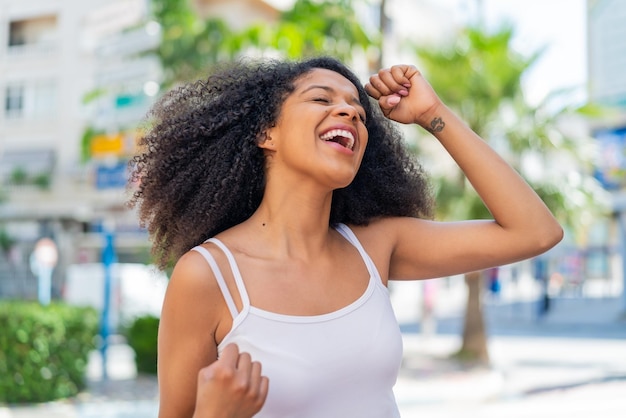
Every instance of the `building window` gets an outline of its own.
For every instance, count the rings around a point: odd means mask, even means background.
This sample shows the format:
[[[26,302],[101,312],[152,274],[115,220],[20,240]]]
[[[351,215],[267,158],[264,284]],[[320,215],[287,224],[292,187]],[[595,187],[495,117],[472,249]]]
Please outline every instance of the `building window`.
[[[6,87],[4,112],[6,119],[45,119],[54,116],[56,111],[57,95],[56,82],[49,80],[41,80],[30,83],[24,82],[11,84]]]
[[[54,47],[56,43],[57,33],[57,17],[54,15],[47,15],[38,17],[13,21],[9,22],[8,52],[12,55],[21,55],[35,53],[49,53]]]
[[[37,82],[33,87],[33,101],[32,116],[38,118],[45,118],[54,115],[56,107],[57,97],[56,90],[56,84],[52,81],[45,80],[47,81]]]
[[[26,42],[24,34],[22,22],[11,22],[10,25],[9,37],[9,41],[8,46],[11,47],[24,45]]]
[[[23,85],[13,85],[11,86],[7,86],[6,90],[5,103],[5,114],[7,119],[12,119],[21,118],[23,114],[24,104],[24,89]]]
[[[20,186],[30,185],[39,186],[43,188],[48,187],[55,165],[56,155],[54,151],[49,149],[37,149],[35,150],[6,150],[0,157],[0,184]]]

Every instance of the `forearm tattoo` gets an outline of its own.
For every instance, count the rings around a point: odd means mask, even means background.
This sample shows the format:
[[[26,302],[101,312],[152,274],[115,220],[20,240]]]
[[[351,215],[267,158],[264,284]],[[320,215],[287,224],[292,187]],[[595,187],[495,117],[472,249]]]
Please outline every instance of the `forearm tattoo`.
[[[430,126],[427,130],[432,133],[436,133],[440,132],[444,129],[445,125],[445,123],[442,119],[441,117],[436,117],[431,121]]]

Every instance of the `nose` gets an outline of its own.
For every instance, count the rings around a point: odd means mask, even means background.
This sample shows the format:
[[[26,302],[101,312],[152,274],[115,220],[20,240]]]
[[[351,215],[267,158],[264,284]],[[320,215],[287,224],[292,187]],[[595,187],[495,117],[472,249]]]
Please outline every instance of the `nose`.
[[[356,121],[359,117],[357,109],[352,105],[348,103],[344,102],[343,103],[337,104],[336,111],[335,111],[337,115],[350,119],[352,121]]]

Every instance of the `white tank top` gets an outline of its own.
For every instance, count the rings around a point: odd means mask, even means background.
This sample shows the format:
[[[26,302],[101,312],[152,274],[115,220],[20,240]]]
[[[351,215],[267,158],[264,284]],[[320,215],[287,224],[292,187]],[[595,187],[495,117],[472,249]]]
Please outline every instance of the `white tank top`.
[[[261,362],[263,372],[269,379],[269,393],[265,404],[255,418],[395,418],[400,417],[393,391],[402,358],[402,340],[400,330],[392,309],[387,288],[383,284],[375,266],[352,231],[341,223],[336,230],[357,248],[365,263],[370,276],[368,287],[356,301],[334,312],[311,316],[295,316],[274,313],[251,306],[244,283],[232,253],[215,237],[206,241],[217,245],[225,254],[229,262],[243,306],[239,313],[225,283],[224,278],[210,252],[200,246],[193,248],[204,256],[211,267],[233,318],[233,327],[218,346],[218,354],[228,343],[236,343],[241,351],[250,353],[253,360]]]

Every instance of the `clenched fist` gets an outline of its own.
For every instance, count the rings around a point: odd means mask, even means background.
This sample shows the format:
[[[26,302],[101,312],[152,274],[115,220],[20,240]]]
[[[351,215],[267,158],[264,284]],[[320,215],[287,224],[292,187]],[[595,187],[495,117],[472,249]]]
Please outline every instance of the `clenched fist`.
[[[267,396],[269,383],[267,377],[261,375],[261,363],[252,361],[249,353],[240,353],[238,347],[234,344],[229,344],[224,349],[221,356],[215,362],[199,371],[195,412],[193,418],[251,418],[261,409]]]

